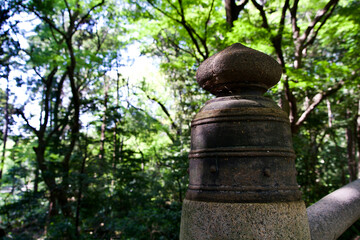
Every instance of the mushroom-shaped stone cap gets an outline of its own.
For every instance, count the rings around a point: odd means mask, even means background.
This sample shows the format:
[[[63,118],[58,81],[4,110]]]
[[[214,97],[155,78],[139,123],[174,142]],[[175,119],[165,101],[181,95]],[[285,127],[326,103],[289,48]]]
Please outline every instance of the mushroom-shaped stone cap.
[[[199,67],[196,75],[197,81],[202,88],[217,96],[233,95],[251,93],[251,92],[264,93],[268,89],[276,84],[280,79],[282,72],[281,66],[271,57],[263,53],[247,47],[239,43],[236,43],[220,52],[205,60]]]

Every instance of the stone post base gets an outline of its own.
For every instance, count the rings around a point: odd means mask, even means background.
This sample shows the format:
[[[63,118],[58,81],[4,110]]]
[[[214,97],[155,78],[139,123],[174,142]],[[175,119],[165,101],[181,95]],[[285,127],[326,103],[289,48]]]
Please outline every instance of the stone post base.
[[[289,202],[267,203],[222,203],[193,201],[185,199],[183,203],[181,222],[180,240],[231,240],[245,239],[248,240],[272,240],[276,239],[287,240],[291,239],[302,240],[311,240],[305,205],[303,201]]]

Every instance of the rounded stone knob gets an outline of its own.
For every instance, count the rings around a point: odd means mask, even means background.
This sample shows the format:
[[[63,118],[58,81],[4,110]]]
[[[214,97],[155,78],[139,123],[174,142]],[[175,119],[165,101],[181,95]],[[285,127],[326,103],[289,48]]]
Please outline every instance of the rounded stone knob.
[[[282,73],[282,69],[279,63],[271,57],[263,53],[245,46],[239,43],[236,43],[207,59],[199,66],[196,76],[197,81],[202,88],[217,96],[235,95],[242,94],[262,94],[277,83],[280,79]]]

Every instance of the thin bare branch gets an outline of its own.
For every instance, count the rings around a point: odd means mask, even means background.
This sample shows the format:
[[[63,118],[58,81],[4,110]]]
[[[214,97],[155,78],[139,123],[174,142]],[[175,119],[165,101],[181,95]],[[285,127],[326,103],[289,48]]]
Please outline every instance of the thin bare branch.
[[[62,39],[59,41],[56,37],[54,31],[54,29],[52,28],[50,28],[51,33],[55,42],[59,45],[62,43],[63,39]]]
[[[33,13],[39,18],[42,20],[50,26],[50,28],[54,29],[56,31],[64,37],[67,35],[57,27],[52,20],[45,16],[42,16],[40,13],[33,9],[30,9],[26,6],[22,4],[22,8],[23,7]]]
[[[147,93],[145,93],[148,99],[153,101],[157,103],[161,108],[170,121],[171,123],[172,128],[176,130],[178,130],[179,129],[175,122],[173,120],[169,112],[163,103],[156,98],[154,97],[149,96]]]
[[[335,93],[340,89],[341,89],[345,82],[346,81],[342,80],[340,81],[332,87],[329,88],[325,91],[318,93],[312,98],[311,103],[307,108],[301,115],[294,125],[296,131],[302,124],[303,124],[311,112],[325,99],[331,95]]]
[[[181,24],[181,20],[179,20],[175,18],[166,12],[162,10],[162,9],[158,7],[154,4],[153,3],[152,1],[148,0],[146,1],[155,9],[161,13],[165,16],[174,21]]]
[[[199,36],[193,28],[187,24],[182,25],[184,26],[190,36],[192,40],[195,45],[198,52],[203,58],[203,60],[207,59],[209,57],[209,53],[205,40]],[[196,39],[193,35],[193,33],[198,37],[204,48],[205,49],[205,53],[202,52],[198,43]]]
[[[197,62],[200,62],[200,59],[195,55],[197,54],[195,54],[189,50],[183,48],[178,44],[177,44],[169,37],[168,36],[168,41],[174,46],[175,46],[180,50],[184,52],[189,54],[197,60]],[[170,61],[169,58],[168,60]]]
[[[182,14],[176,6],[169,0],[167,0],[167,2],[170,6],[174,8],[178,14],[179,15],[181,16]]]
[[[183,1],[179,0],[178,1],[180,8],[180,14],[181,20],[175,18],[171,15],[155,5],[151,0],[147,0],[148,3],[155,9],[161,13],[165,16],[177,23],[178,23],[184,27],[192,41],[198,53],[202,56],[203,60],[205,60],[208,56],[208,49],[203,38],[189,25],[188,24],[186,20],[182,2]],[[197,39],[199,39],[205,50],[205,53],[202,51],[199,43]],[[175,10],[178,12],[179,14],[179,10]]]
[[[209,24],[211,16],[211,14],[214,8],[214,4],[215,0],[212,0],[211,5],[209,12],[207,16],[207,18],[204,24],[205,25],[204,28],[205,29],[204,37],[206,40],[207,36],[208,24]]]
[[[16,114],[20,115],[26,123],[26,124],[37,136],[39,133],[39,131],[30,124],[24,113],[21,109],[16,109]]]
[[[335,9],[336,5],[337,4],[333,5],[329,13],[325,16],[323,21],[322,21],[320,25],[315,32],[313,30],[311,35],[311,36],[309,40],[304,46],[304,50],[305,49],[314,42],[320,30],[323,26],[333,13]]]
[[[64,118],[63,117],[63,122],[61,124],[57,124],[46,137],[45,140],[46,142],[49,141],[52,136],[56,133],[58,134],[56,135],[62,135],[63,131],[64,133],[65,128],[67,125],[69,121],[69,116],[71,112],[72,111],[67,111],[67,112]]]
[[[91,13],[91,12],[105,3],[105,0],[102,0],[101,2],[97,4],[90,8],[86,14],[82,17],[81,18],[78,22],[74,28],[73,33],[76,32],[80,25],[85,22],[86,18],[87,20]]]
[[[204,61],[207,57],[208,59],[208,51],[205,40],[197,33],[193,27],[189,25],[185,17],[185,12],[182,4],[182,0],[178,0],[180,6],[181,14],[181,23],[182,25],[188,33],[194,44],[198,52],[203,58]],[[197,40],[198,39],[203,46],[205,50],[205,53],[202,52],[200,46],[200,45]],[[197,36],[197,39],[196,38]]]
[[[321,21],[325,15],[329,12],[331,8],[337,4],[339,0],[330,0],[325,6],[323,9],[319,10],[311,23],[310,23],[305,31],[299,40],[304,44],[307,39],[309,36],[309,35],[319,21]]]
[[[33,67],[33,69],[36,74],[36,76],[37,74],[39,78],[40,77],[42,81],[44,81],[45,83],[46,79],[40,74],[41,73],[37,71],[36,67]]]

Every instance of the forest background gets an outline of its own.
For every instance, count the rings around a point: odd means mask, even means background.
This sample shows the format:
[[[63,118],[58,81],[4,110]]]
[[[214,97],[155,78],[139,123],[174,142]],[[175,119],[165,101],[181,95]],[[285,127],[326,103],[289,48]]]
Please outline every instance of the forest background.
[[[1,1],[0,35],[1,39],[0,58],[1,97],[0,126],[1,130],[0,189],[0,238],[7,239],[178,239],[182,203],[188,182],[187,174],[191,119],[204,103],[214,97],[199,88],[195,80],[195,73],[200,63],[213,54],[236,42],[272,55],[281,64],[283,71],[281,82],[265,94],[277,102],[289,115],[296,154],[297,179],[307,205],[311,205],[325,195],[359,177],[360,123],[360,100],[359,96],[360,74],[360,1],[356,0],[240,0],[25,0]],[[340,239],[354,239],[360,235],[360,223],[356,222]],[[133,56],[137,48],[141,56]]]

